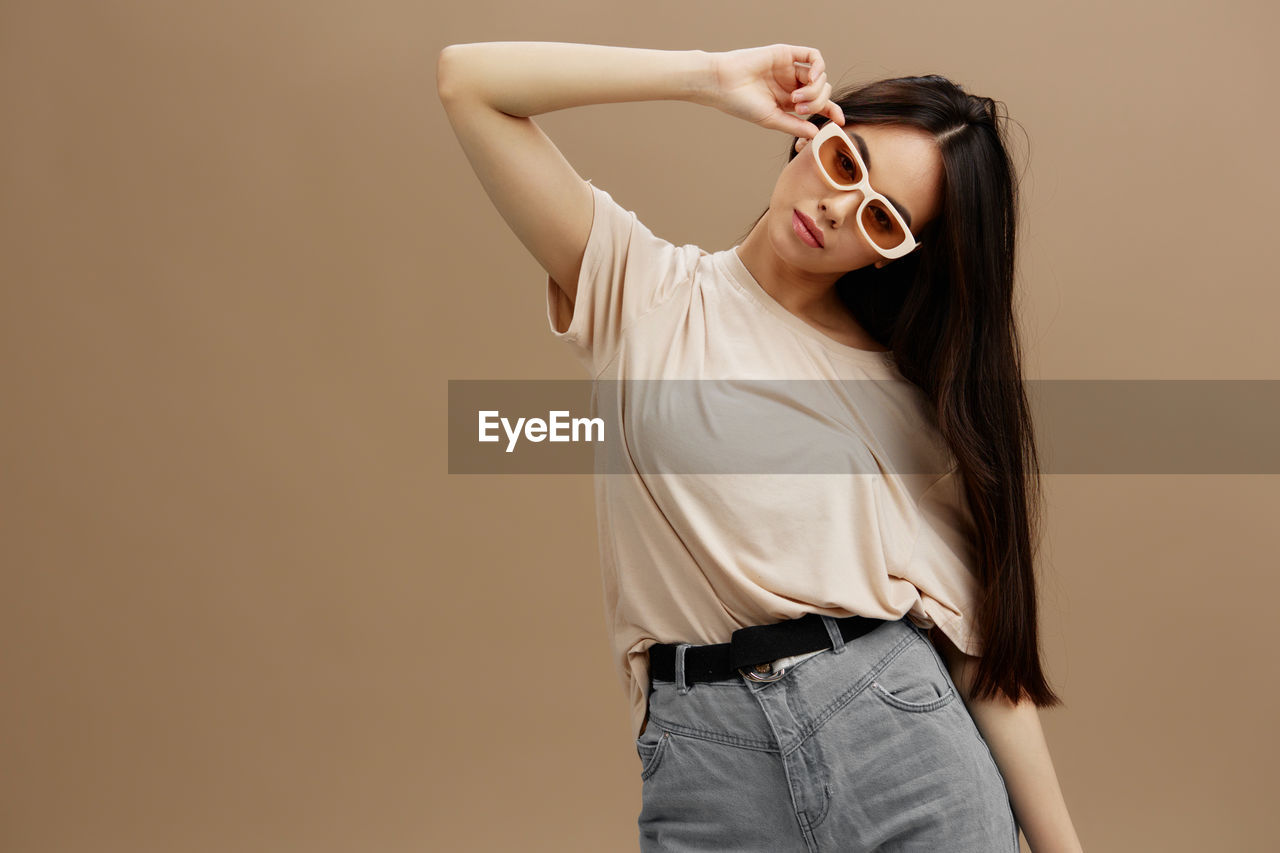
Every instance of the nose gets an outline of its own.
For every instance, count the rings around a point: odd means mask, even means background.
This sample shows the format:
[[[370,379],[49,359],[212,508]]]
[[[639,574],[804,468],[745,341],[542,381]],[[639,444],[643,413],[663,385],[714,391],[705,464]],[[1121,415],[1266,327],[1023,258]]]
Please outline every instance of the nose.
[[[832,193],[819,203],[819,213],[826,217],[833,229],[838,230],[854,216],[862,202],[863,198],[861,190],[850,190]]]

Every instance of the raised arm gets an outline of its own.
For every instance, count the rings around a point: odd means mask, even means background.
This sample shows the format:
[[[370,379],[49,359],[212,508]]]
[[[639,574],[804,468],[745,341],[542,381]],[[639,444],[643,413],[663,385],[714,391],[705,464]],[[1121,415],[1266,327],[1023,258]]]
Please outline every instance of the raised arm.
[[[709,106],[762,126],[809,138],[817,134],[815,125],[787,113],[801,105],[844,123],[838,107],[830,102],[824,61],[817,49],[782,44],[724,52],[674,51],[554,42],[492,42],[450,45],[440,53],[437,69],[438,93],[455,132],[484,189],[508,225],[572,302],[593,216],[592,190],[530,116],[587,104],[653,100],[682,100]]]
[[[671,99],[697,101],[712,88],[712,55],[702,51],[672,51],[552,42],[496,42],[450,45],[439,55],[437,75],[439,95],[455,132],[483,188],[517,237],[573,302],[580,267],[593,218],[592,190],[530,116],[575,106],[601,103]]]

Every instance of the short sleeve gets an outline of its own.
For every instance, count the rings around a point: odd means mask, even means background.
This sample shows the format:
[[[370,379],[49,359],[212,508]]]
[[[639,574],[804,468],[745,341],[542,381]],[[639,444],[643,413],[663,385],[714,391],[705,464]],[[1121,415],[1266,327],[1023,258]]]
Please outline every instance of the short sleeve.
[[[693,245],[677,246],[657,236],[639,220],[636,214],[618,204],[609,193],[591,184],[594,201],[593,219],[572,304],[550,275],[546,281],[547,318],[553,336],[568,343],[579,360],[596,378],[618,352],[623,337],[634,321],[673,297],[690,279],[700,249]]]
[[[919,609],[923,611],[923,619],[913,610],[913,621],[925,628],[937,626],[959,650],[968,655],[982,656],[982,642],[976,623],[980,586],[974,569],[976,565],[975,530],[963,486],[963,477],[958,467],[954,467],[927,489],[919,500],[920,521],[915,546],[904,575],[920,592]]]

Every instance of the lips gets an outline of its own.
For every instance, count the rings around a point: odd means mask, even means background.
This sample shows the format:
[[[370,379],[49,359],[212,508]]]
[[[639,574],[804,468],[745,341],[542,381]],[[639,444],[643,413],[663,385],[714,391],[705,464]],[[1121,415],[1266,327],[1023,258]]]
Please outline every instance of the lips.
[[[798,235],[803,239],[807,237],[809,242],[819,248],[824,247],[825,243],[821,230],[814,221],[796,209],[793,214],[793,226],[796,230]]]

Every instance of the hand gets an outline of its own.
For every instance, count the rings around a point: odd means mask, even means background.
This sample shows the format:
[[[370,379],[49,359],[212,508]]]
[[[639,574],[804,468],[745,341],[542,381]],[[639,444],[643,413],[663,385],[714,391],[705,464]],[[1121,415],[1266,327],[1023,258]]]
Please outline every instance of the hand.
[[[832,89],[825,72],[825,63],[818,49],[784,44],[713,53],[714,83],[706,103],[728,114],[768,128],[779,130],[794,136],[810,139],[817,135],[818,128],[803,117],[825,115],[843,127],[845,118],[839,106],[829,100]],[[790,111],[798,112],[802,117],[788,115]]]

